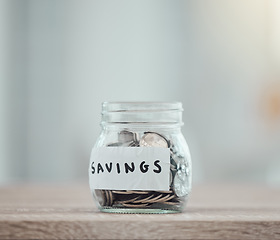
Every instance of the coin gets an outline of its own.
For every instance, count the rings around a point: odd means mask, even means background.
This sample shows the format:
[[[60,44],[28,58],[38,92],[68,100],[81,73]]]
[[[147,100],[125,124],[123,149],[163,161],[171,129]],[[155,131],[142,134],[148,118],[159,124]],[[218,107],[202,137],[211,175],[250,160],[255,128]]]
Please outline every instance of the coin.
[[[101,206],[104,206],[106,201],[105,198],[104,194],[102,190],[95,190],[95,195],[98,202]]]
[[[169,146],[169,142],[166,138],[159,134],[154,132],[145,132],[140,141],[140,146],[143,147],[161,147],[168,148]]]
[[[128,146],[131,147],[139,147],[139,142],[133,141],[134,142],[130,142]]]
[[[169,195],[168,198],[165,198],[165,202],[166,202],[176,197],[175,196],[173,193],[173,195]]]
[[[175,162],[173,157],[170,157],[170,170],[174,170],[173,171],[177,170],[177,163]]]
[[[148,199],[149,200],[155,196],[152,194],[151,195],[146,197],[139,200],[134,201],[133,203],[148,203]]]
[[[137,191],[139,190],[136,191],[135,190],[131,191],[132,193],[137,194],[149,194],[149,192],[147,191],[141,191],[143,190],[139,191],[141,190]]]
[[[105,146],[110,147],[126,147],[137,146],[137,143],[133,141],[129,142],[125,142],[125,143],[118,142],[114,143],[110,143]]]
[[[121,190],[113,190],[112,192],[116,194],[129,194],[133,193],[133,191]]]
[[[105,146],[109,147],[117,147],[122,146],[122,143],[116,142],[114,143],[110,143]]]
[[[173,175],[171,170],[170,169],[169,178],[169,186],[172,186],[173,180]]]
[[[167,201],[163,203],[165,204],[172,205],[176,205],[180,203],[178,202],[173,202]]]
[[[171,154],[172,158],[174,164],[177,165],[180,163],[184,162],[185,161],[185,157],[179,154],[175,154],[173,153]]]
[[[118,202],[122,204],[125,203],[135,203],[136,201],[139,197],[136,197],[132,199],[122,200]]]
[[[107,199],[107,204],[106,202],[107,206],[112,206],[113,204],[114,198],[113,200],[113,195],[111,190],[105,190]]]
[[[187,176],[188,176],[190,171],[187,163],[182,163],[180,166],[181,171]]]
[[[153,203],[161,202],[164,203],[164,202],[169,200],[173,198],[170,198],[170,195],[165,195],[167,196],[162,196],[159,198],[154,200]]]
[[[123,131],[119,132],[118,137],[118,141],[121,143],[136,142],[138,141],[138,135],[137,133],[126,130],[121,130]]]
[[[149,204],[131,204],[123,203],[125,204],[121,204],[126,207],[130,207],[131,209],[131,207],[135,208],[144,207],[145,207]]]
[[[158,191],[156,192],[162,193],[166,193],[166,194],[174,192],[171,190],[167,190],[169,191]]]
[[[145,201],[149,203],[154,203],[164,195],[162,194],[161,194],[157,196],[148,200]]]
[[[113,200],[113,195],[111,190],[95,190],[95,193],[98,201],[101,206],[112,206],[113,204],[114,198]]]
[[[188,180],[186,176],[180,171],[178,171],[175,176],[174,179],[174,189],[175,193],[178,197],[182,197],[187,195],[188,194],[190,189],[189,188]]]

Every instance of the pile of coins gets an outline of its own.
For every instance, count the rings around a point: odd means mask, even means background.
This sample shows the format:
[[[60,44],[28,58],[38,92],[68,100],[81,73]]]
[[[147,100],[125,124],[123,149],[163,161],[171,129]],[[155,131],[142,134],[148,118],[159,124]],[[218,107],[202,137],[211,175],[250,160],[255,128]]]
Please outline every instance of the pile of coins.
[[[170,187],[169,191],[151,191],[129,190],[95,190],[95,194],[99,203],[103,207],[119,207],[132,208],[165,207],[177,205],[180,205],[190,191],[189,186],[190,171],[187,159],[176,151],[174,144],[164,136],[155,132],[143,132],[140,139],[140,133],[124,130],[118,133],[118,142],[107,144],[108,147],[116,147],[120,146],[125,147],[162,147],[170,149]]]
[[[175,205],[180,203],[180,199],[176,196],[172,190],[168,191],[138,191],[132,190],[134,191],[118,190],[95,190],[98,199],[100,204],[107,207],[113,206],[124,207],[131,207],[135,208],[146,207],[156,204],[160,204]]]

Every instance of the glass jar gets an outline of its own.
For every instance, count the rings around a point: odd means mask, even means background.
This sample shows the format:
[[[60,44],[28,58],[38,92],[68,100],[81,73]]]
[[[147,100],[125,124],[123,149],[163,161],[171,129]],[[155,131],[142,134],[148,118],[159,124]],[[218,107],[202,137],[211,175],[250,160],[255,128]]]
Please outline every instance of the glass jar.
[[[190,193],[192,177],[191,159],[188,146],[181,132],[182,120],[182,104],[179,102],[104,102],[102,106],[102,132],[92,150],[89,168],[89,181],[92,194],[98,207],[102,212],[121,213],[174,213],[183,211]]]

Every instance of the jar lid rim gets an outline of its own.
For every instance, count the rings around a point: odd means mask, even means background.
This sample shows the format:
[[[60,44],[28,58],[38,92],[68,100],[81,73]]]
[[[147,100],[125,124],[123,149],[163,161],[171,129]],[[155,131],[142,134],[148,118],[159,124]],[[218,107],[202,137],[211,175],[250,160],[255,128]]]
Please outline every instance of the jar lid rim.
[[[106,112],[110,112],[129,111],[168,111],[172,110],[183,111],[182,104],[181,102],[175,102],[177,101],[169,102],[150,102],[146,101],[138,102],[134,102],[130,101],[132,102],[103,102],[102,105],[102,110]]]

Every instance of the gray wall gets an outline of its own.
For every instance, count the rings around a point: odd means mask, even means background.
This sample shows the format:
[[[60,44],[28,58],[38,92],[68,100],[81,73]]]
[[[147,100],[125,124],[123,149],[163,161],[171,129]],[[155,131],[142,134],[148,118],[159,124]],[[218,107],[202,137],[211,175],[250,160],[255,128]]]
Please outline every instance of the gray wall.
[[[4,182],[16,180],[21,180],[26,178],[27,162],[27,117],[28,119],[27,104],[28,91],[27,76],[28,67],[27,60],[27,19],[28,9],[27,2],[23,1],[7,1],[1,0],[0,3],[0,182]]]
[[[76,1],[0,0],[0,23],[1,113],[0,127],[1,133],[0,182],[33,181],[75,181],[87,179],[87,167],[91,149],[99,133],[101,101],[182,101],[185,111],[183,132],[190,146],[194,169],[194,182],[225,181],[259,182],[280,185],[280,105],[280,83],[279,79],[280,37],[280,7],[276,0],[218,1]]]

